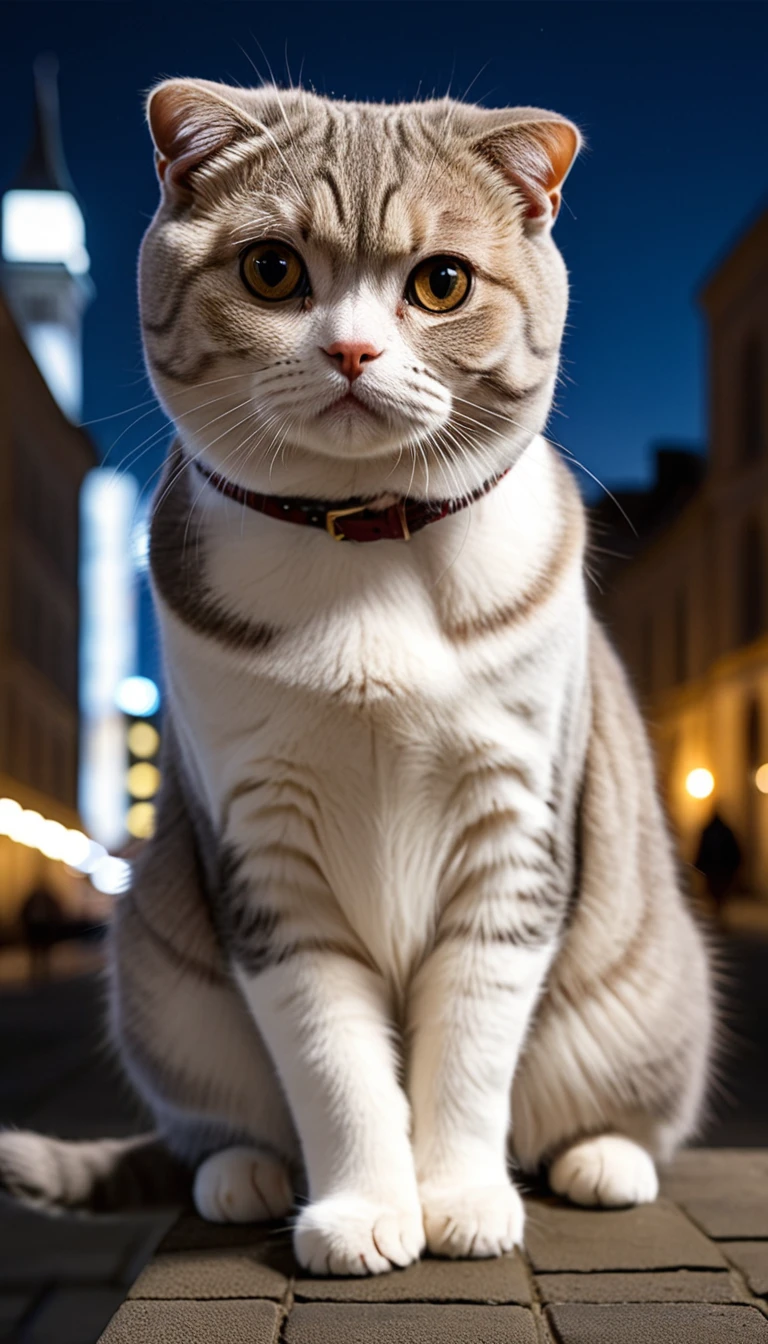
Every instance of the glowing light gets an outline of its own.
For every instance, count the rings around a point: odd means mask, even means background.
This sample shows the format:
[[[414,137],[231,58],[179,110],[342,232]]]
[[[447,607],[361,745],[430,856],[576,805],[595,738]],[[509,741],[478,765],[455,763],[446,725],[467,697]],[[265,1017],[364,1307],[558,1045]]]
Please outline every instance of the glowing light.
[[[90,840],[88,842],[88,849],[83,858],[73,866],[86,875],[90,875],[108,855],[106,848],[97,842]]]
[[[147,839],[153,836],[155,828],[156,810],[154,804],[149,802],[137,802],[130,807],[126,816],[126,828],[132,836],[139,839]]]
[[[123,679],[118,686],[115,699],[118,708],[128,715],[135,717],[145,717],[153,715],[159,707],[160,701],[160,695],[159,690],[155,682],[148,678],[140,676],[131,676]]]
[[[61,860],[73,868],[79,869],[82,863],[87,860],[90,854],[92,843],[84,833],[74,828],[66,831],[62,847]]]
[[[15,828],[22,813],[22,809],[19,803],[14,800],[7,798],[2,798],[0,801],[0,835],[11,836]]]
[[[133,765],[127,773],[126,781],[129,793],[134,797],[140,799],[149,799],[157,793],[161,781],[160,771],[151,763],[144,761]]]
[[[75,198],[68,192],[63,191],[14,189],[4,193],[2,205],[2,249],[4,259],[9,262],[62,263],[74,274],[83,274],[89,270],[89,258],[85,246],[85,234],[83,217]]]
[[[705,799],[712,794],[715,782],[712,773],[704,768],[698,768],[691,771],[686,777],[685,786],[690,796],[697,799]]]
[[[157,752],[160,741],[159,733],[150,723],[138,722],[131,725],[127,735],[127,741],[130,752],[135,756],[141,758],[151,757]]]
[[[82,732],[79,807],[87,831],[108,848],[117,848],[124,838],[124,776],[128,764],[124,721],[114,701],[118,687],[135,670],[137,646],[135,581],[130,552],[130,537],[138,494],[137,482],[131,477],[98,467],[87,474],[81,492],[81,551],[80,584],[81,599],[80,694]]]
[[[91,881],[96,890],[108,895],[117,895],[125,891],[130,884],[131,872],[131,865],[126,861],[113,856],[106,856],[97,866],[91,875]]]
[[[56,321],[28,322],[25,327],[25,336],[27,344],[54,397],[66,414],[73,420],[79,419],[82,390],[82,379],[81,354],[78,342],[73,339],[71,332]]]
[[[32,848],[39,848],[43,835],[46,822],[40,813],[34,810],[24,809],[15,827],[12,836],[16,841]]]
[[[63,858],[67,835],[67,829],[58,822],[51,820],[46,820],[43,825],[37,846],[42,854],[51,859],[59,860]]]
[[[759,791],[764,794],[768,794],[768,763],[764,763],[757,770],[755,774],[755,784]]]

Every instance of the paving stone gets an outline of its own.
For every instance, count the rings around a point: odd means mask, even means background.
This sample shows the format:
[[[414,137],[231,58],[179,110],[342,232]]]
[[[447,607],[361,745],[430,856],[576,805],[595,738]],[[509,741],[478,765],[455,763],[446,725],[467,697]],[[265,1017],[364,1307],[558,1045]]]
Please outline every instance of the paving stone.
[[[728,1259],[734,1263],[743,1273],[752,1292],[759,1296],[768,1296],[768,1242],[737,1241],[721,1243],[721,1248]]]
[[[295,1306],[289,1316],[285,1331],[285,1344],[425,1344],[426,1340],[431,1344],[536,1344],[537,1337],[532,1313],[520,1307],[410,1304],[382,1304],[314,1303]]]
[[[407,1302],[430,1301],[434,1302],[501,1303],[529,1304],[531,1299],[528,1278],[520,1257],[515,1254],[492,1260],[481,1260],[472,1262],[426,1259],[405,1269],[371,1277],[329,1278],[297,1278],[294,1288],[295,1300],[327,1300],[341,1302]]]
[[[277,1344],[281,1314],[276,1304],[264,1301],[187,1302],[129,1301],[121,1307],[99,1340],[99,1344],[220,1344]]]
[[[288,1275],[266,1262],[264,1245],[251,1248],[222,1248],[205,1251],[177,1251],[158,1254],[142,1273],[129,1294],[130,1299],[197,1299],[260,1298],[282,1300],[288,1286]],[[292,1261],[283,1255],[289,1275],[293,1271]]]
[[[736,1286],[728,1272],[676,1270],[653,1272],[570,1273],[536,1275],[536,1282],[543,1303],[564,1303],[703,1302],[723,1303],[748,1301],[747,1295]]]
[[[725,1263],[718,1249],[673,1206],[664,1201],[625,1210],[578,1209],[549,1202],[529,1203],[526,1230],[526,1251],[536,1271],[585,1271],[725,1268]]]
[[[749,1191],[734,1189],[730,1193],[713,1196],[708,1194],[683,1198],[679,1201],[682,1208],[708,1235],[716,1239],[745,1239],[768,1238],[768,1189]]]
[[[768,1344],[768,1321],[759,1310],[748,1306],[728,1306],[705,1304],[665,1305],[645,1304],[592,1306],[573,1304],[549,1307],[546,1314],[558,1344]]]
[[[677,1202],[709,1235],[718,1238],[768,1238],[768,1151],[748,1150],[689,1150],[679,1154],[672,1165],[662,1173],[662,1192]]]
[[[660,1169],[660,1182],[662,1194],[674,1200],[704,1194],[719,1194],[754,1190],[759,1184],[768,1192],[768,1151],[757,1149],[688,1149],[680,1152],[670,1164]]]

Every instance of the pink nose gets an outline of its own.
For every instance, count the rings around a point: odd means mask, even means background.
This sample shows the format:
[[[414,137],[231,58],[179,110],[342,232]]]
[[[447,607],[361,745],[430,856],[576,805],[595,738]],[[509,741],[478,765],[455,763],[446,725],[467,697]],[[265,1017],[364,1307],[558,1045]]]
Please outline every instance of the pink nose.
[[[324,348],[324,352],[336,363],[341,373],[352,382],[360,376],[366,364],[378,358],[382,351],[376,349],[371,345],[366,343],[344,342],[336,342],[330,346]]]

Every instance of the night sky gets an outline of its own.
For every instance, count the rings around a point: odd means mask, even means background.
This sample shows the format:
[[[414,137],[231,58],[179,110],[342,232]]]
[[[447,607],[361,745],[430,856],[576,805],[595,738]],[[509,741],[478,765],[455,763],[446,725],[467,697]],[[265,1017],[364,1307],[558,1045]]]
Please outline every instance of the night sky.
[[[83,205],[96,295],[85,326],[85,421],[127,413],[91,426],[98,445],[117,465],[163,422],[158,412],[134,423],[150,393],[143,373],[135,299],[135,254],[158,197],[149,138],[143,122],[142,95],[158,77],[185,74],[244,83],[259,82],[248,59],[267,77],[269,61],[279,83],[290,75],[321,92],[358,99],[393,100],[449,91],[492,106],[529,104],[558,109],[581,125],[590,145],[571,173],[556,234],[571,273],[572,302],[563,369],[566,379],[549,432],[607,484],[647,477],[650,444],[661,439],[705,443],[706,421],[702,322],[694,298],[703,278],[768,198],[768,6],[761,3],[413,3],[226,3],[145,5],[129,3],[33,3],[2,5],[0,188],[15,174],[27,145],[32,95],[32,60],[43,49],[58,53],[65,153]],[[162,459],[165,436],[159,437],[135,466],[147,481]]]

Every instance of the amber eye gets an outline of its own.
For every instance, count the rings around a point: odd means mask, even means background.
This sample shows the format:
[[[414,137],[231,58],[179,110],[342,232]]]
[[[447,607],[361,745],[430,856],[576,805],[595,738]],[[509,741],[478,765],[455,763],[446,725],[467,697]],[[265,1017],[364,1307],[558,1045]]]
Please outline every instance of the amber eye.
[[[456,258],[439,256],[426,259],[418,265],[409,277],[407,295],[410,301],[431,312],[442,313],[455,309],[466,297],[470,289],[471,274],[468,267]]]
[[[307,283],[306,271],[303,262],[290,247],[277,241],[268,240],[251,246],[241,257],[241,274],[246,287],[255,295],[264,300],[275,302],[284,301],[306,291]]]

